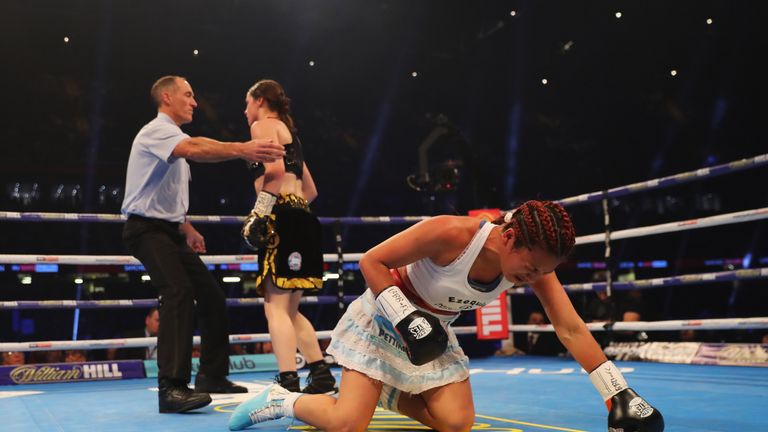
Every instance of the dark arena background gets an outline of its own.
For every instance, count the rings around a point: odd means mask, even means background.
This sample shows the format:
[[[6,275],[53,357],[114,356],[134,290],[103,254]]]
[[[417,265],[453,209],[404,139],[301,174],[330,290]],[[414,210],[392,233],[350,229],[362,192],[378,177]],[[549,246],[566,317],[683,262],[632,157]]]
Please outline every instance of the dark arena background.
[[[575,307],[606,352],[665,417],[668,431],[765,431],[768,376],[768,162],[765,53],[768,43],[768,7],[760,1],[602,1],[272,0],[164,1],[6,0],[0,3],[0,77],[4,106],[0,121],[0,416],[0,429],[24,431],[139,430],[226,430],[228,413],[246,398],[221,397],[194,416],[159,415],[156,408],[157,362],[120,359],[115,350],[154,348],[154,339],[130,344],[129,333],[141,328],[158,295],[143,267],[130,259],[121,237],[127,162],[134,136],[157,113],[148,90],[163,75],[186,76],[199,103],[185,133],[225,141],[246,141],[251,137],[244,113],[246,90],[260,79],[271,78],[284,85],[319,195],[311,209],[323,222],[324,286],[300,307],[317,329],[323,346],[347,304],[367,289],[358,265],[359,254],[423,218],[441,214],[464,215],[475,209],[511,209],[530,199],[563,201],[581,238],[569,259],[556,270]],[[479,339],[475,312],[464,313],[454,324],[470,363],[477,416],[473,430],[542,431],[605,431],[605,412],[586,375],[542,321],[532,318],[542,307],[530,290],[509,291],[504,319],[513,332],[491,340]],[[241,159],[218,163],[191,163],[189,216],[230,216],[191,220],[206,240],[209,268],[230,301],[228,312],[232,379],[256,392],[277,372],[255,276],[259,265],[240,237],[240,219],[250,211],[256,197],[251,176]],[[426,429],[406,417],[378,409],[369,430]],[[310,429],[300,421],[256,425],[257,430]]]

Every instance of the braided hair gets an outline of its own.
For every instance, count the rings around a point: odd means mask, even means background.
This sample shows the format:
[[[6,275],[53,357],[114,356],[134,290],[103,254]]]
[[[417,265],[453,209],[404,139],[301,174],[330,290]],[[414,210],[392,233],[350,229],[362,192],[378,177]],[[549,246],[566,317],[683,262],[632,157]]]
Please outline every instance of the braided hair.
[[[569,215],[560,204],[549,201],[530,200],[495,220],[494,223],[501,225],[503,231],[513,229],[515,236],[514,248],[525,247],[529,249],[539,247],[559,258],[563,258],[569,255],[575,244],[575,230]]]

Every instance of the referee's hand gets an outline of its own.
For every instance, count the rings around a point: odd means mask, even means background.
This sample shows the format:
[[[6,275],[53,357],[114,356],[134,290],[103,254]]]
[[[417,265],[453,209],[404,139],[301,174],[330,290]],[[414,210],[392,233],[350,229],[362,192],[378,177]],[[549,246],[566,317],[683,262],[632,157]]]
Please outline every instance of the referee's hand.
[[[281,158],[286,154],[283,146],[274,142],[272,139],[254,139],[244,143],[243,158],[251,162],[272,162]]]

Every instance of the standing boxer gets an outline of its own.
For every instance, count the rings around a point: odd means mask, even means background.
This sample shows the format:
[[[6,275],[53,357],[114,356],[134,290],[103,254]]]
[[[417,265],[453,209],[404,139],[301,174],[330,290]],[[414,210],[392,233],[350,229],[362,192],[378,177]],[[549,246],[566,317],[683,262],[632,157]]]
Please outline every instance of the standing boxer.
[[[336,393],[335,380],[321,352],[315,330],[307,318],[297,310],[303,292],[322,288],[323,263],[321,226],[316,216],[310,212],[309,204],[317,195],[317,190],[304,158],[303,150],[290,113],[290,102],[280,84],[272,80],[261,80],[247,92],[245,113],[253,138],[271,139],[285,146],[286,154],[282,161],[253,166],[257,199],[254,207],[244,224],[242,234],[247,244],[261,256],[261,272],[256,281],[265,298],[265,308],[270,336],[280,371],[275,380],[283,387],[292,391],[301,391],[295,357],[297,347],[310,365],[310,373],[304,393]]]

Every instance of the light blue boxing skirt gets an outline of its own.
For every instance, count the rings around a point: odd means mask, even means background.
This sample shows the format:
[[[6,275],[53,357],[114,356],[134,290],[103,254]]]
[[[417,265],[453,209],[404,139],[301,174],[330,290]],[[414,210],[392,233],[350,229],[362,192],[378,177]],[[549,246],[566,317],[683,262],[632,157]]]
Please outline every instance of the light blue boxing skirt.
[[[414,365],[409,361],[402,340],[390,322],[378,313],[371,290],[366,290],[364,294],[352,302],[334,329],[332,335],[332,341],[327,351],[334,356],[338,364],[364,374],[373,379],[380,381],[401,391],[413,394],[419,394],[429,389],[465,380],[469,376],[468,359],[459,345],[456,337],[448,322],[441,320],[448,336],[448,347],[442,355],[433,361],[421,366]]]

